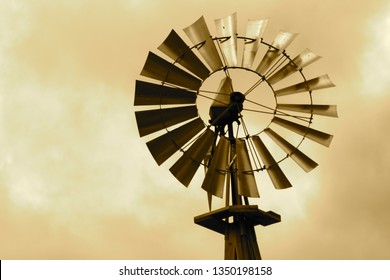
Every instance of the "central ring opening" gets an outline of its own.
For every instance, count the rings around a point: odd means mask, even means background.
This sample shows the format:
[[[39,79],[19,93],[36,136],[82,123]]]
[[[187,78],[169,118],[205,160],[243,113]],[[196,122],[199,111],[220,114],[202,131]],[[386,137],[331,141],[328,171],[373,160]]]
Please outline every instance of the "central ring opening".
[[[223,99],[219,102],[214,101],[211,105],[209,113],[210,117],[209,123],[214,126],[223,128],[225,126],[234,122],[239,122],[240,114],[243,109],[243,103],[246,97],[240,92],[230,92],[229,104],[224,104]],[[226,96],[226,100],[227,98],[229,96]]]
[[[230,123],[240,124],[241,128],[236,132],[239,138],[245,137],[249,134],[254,135],[261,133],[270,123],[274,115],[276,106],[276,100],[272,88],[262,78],[259,74],[245,68],[228,68],[228,72],[220,71],[215,72],[204,81],[199,91],[197,98],[197,103],[198,113],[206,125],[219,126],[224,126]],[[221,86],[227,78],[231,81]],[[245,125],[245,131],[242,130]]]

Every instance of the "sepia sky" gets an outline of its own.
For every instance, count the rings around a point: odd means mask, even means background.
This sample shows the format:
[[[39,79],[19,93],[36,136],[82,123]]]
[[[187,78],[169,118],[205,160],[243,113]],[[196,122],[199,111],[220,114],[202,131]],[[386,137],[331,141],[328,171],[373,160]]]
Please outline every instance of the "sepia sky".
[[[270,18],[264,37],[269,43],[280,29],[300,34],[291,46],[293,53],[308,48],[323,57],[304,73],[311,77],[328,74],[337,87],[313,93],[318,103],[338,105],[339,119],[315,118],[315,128],[335,135],[330,148],[307,144],[308,153],[320,166],[308,174],[296,169],[286,172],[295,187],[285,190],[276,190],[267,183],[259,183],[261,199],[252,201],[266,211],[271,210],[282,215],[282,222],[256,231],[263,259],[390,259],[390,77],[390,4],[385,0],[340,1],[218,0],[179,1],[125,0],[99,1],[0,0],[0,259],[223,259],[224,237],[195,225],[192,218],[208,211],[206,194],[200,187],[202,176],[201,171],[187,190],[170,173],[167,166],[157,166],[136,128],[133,105],[135,80],[143,78],[139,75],[149,51],[155,51],[173,28],[180,32],[203,14],[213,35],[214,20],[237,12],[239,32],[243,33],[247,19]]]

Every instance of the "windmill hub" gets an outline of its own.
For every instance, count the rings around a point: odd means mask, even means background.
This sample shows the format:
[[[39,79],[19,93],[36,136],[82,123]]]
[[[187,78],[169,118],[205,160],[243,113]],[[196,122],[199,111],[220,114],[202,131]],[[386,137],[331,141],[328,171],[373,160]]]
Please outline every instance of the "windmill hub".
[[[213,125],[222,128],[229,124],[231,124],[234,122],[239,122],[240,114],[243,109],[243,103],[245,100],[245,95],[240,92],[235,91],[230,94],[230,103],[226,106],[210,106],[210,115],[211,119],[208,121]]]
[[[233,103],[241,104],[241,107],[245,99],[245,95],[240,92],[235,91],[230,94],[230,102]],[[242,111],[242,108],[241,109]]]

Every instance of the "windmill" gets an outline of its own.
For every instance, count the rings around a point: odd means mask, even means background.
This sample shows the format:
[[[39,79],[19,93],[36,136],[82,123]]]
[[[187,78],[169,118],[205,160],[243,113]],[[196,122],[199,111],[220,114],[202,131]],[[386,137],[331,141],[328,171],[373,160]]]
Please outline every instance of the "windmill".
[[[312,128],[313,116],[337,117],[336,105],[313,104],[313,91],[334,86],[327,75],[307,79],[303,72],[303,68],[318,60],[319,56],[306,48],[292,59],[285,51],[298,34],[282,31],[278,32],[271,44],[262,39],[269,19],[249,20],[244,37],[237,34],[237,13],[215,20],[216,36],[212,36],[203,16],[183,30],[192,44],[187,44],[176,31],[172,30],[158,49],[162,54],[149,53],[140,75],[153,81],[136,81],[134,105],[140,108],[135,114],[140,136],[148,139],[146,145],[159,166],[174,159],[169,170],[184,186],[188,187],[201,165],[204,170],[204,178],[201,188],[207,192],[209,211],[194,218],[195,223],[225,236],[225,259],[261,259],[254,227],[258,225],[267,226],[281,221],[280,215],[271,211],[264,211],[249,202],[250,198],[260,197],[255,176],[257,172],[266,171],[275,189],[285,189],[293,186],[281,168],[282,161],[291,159],[307,173],[319,165],[300,150],[301,143],[307,139],[328,147],[334,136]],[[212,200],[215,196],[224,200],[224,207],[212,210]]]

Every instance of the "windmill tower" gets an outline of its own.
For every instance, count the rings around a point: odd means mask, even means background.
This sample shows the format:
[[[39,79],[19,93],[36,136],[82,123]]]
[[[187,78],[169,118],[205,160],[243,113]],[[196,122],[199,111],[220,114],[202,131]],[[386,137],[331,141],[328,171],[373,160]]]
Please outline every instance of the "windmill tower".
[[[296,37],[295,33],[280,31],[271,44],[262,39],[269,19],[248,20],[245,37],[237,34],[237,18],[235,13],[224,18],[215,20],[216,36],[212,36],[203,16],[183,30],[191,42],[192,48],[173,30],[158,48],[168,59],[150,52],[140,75],[161,83],[137,80],[136,85],[134,105],[141,109],[135,113],[140,136],[149,138],[146,144],[158,165],[177,157],[169,170],[184,186],[188,186],[202,164],[205,176],[201,186],[208,194],[209,212],[194,218],[195,223],[225,236],[225,259],[261,259],[254,227],[258,225],[267,226],[281,221],[280,216],[274,212],[260,210],[257,205],[250,204],[249,199],[260,197],[255,177],[256,172],[266,171],[275,189],[286,189],[292,186],[280,166],[281,161],[292,159],[307,173],[319,165],[299,149],[303,141],[308,139],[328,147],[333,136],[312,128],[313,115],[337,117],[336,105],[313,104],[313,91],[334,86],[327,75],[306,79],[303,68],[318,60],[319,56],[307,49],[292,58],[287,54],[286,49]],[[218,197],[225,200],[224,207],[212,211],[212,197]]]

